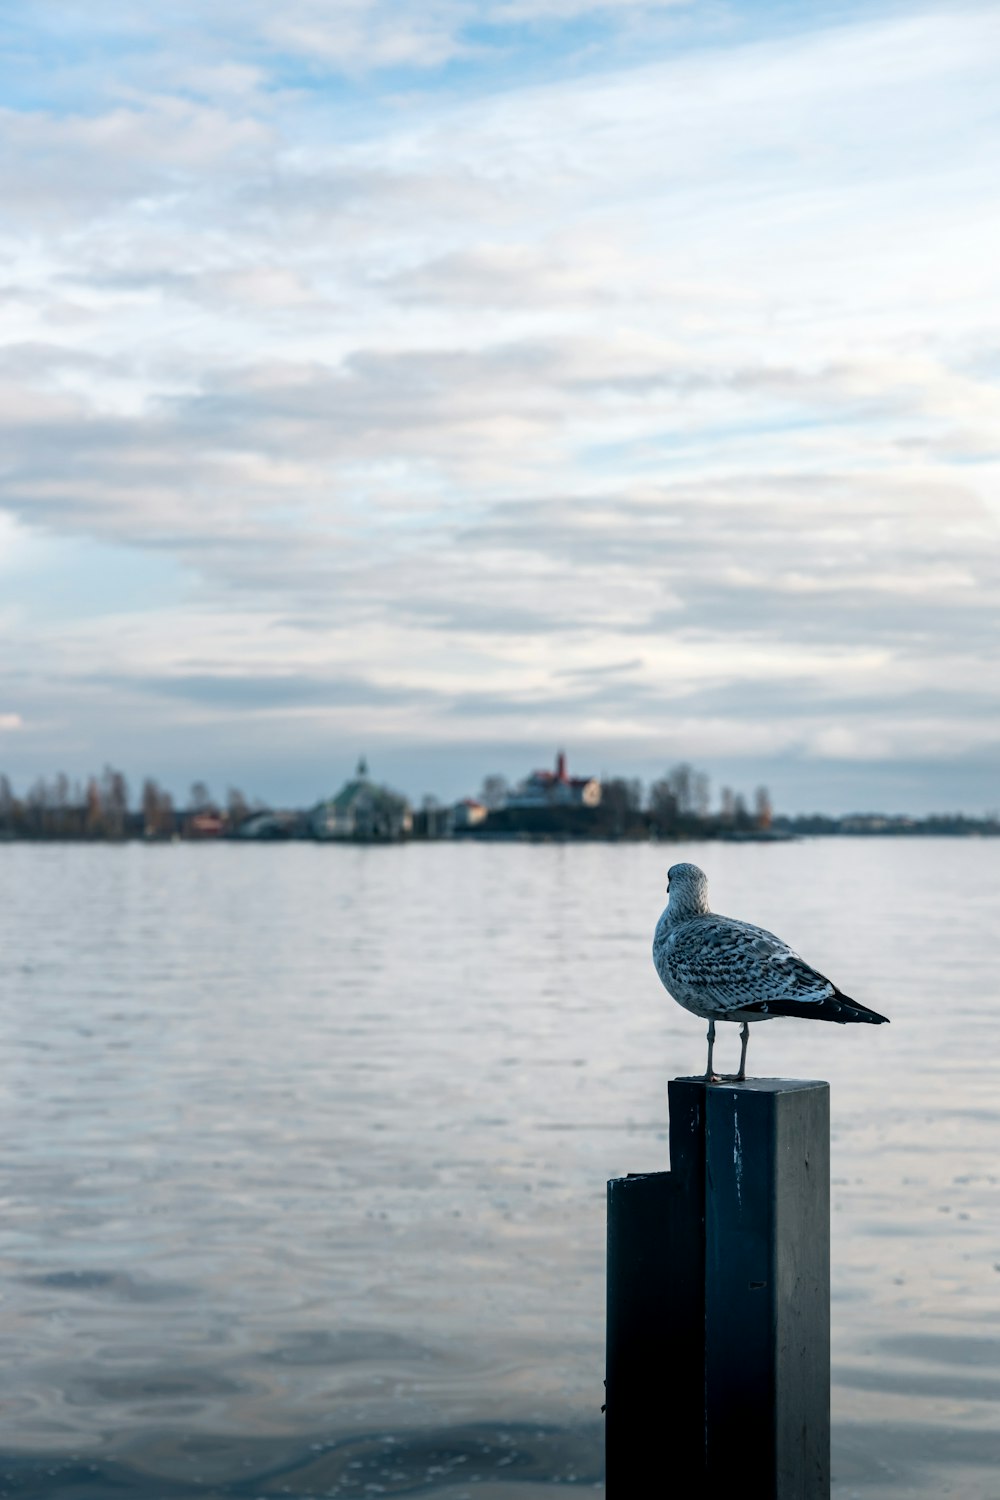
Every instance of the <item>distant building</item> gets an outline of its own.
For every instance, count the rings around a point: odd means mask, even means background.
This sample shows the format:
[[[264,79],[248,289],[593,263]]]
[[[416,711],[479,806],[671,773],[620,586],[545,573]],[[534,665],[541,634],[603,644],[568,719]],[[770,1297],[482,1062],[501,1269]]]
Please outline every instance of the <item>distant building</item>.
[[[565,753],[561,749],[556,756],[555,771],[539,770],[532,772],[506,800],[507,810],[524,810],[537,808],[580,807],[595,808],[600,804],[602,792],[600,779],[592,777],[570,777],[567,772]]]
[[[484,823],[488,815],[488,810],[482,803],[472,798],[466,798],[456,804],[451,811],[451,826],[456,833],[470,830]]]
[[[402,839],[412,831],[412,814],[405,799],[387,788],[376,785],[370,780],[366,761],[363,756],[358,764],[355,777],[347,782],[336,796],[317,805],[310,814],[310,827],[313,837],[319,840],[352,840],[362,842],[386,842]]]
[[[225,820],[218,810],[211,808],[204,808],[188,814],[184,820],[183,829],[185,837],[193,839],[201,839],[220,838],[225,831]]]
[[[261,810],[253,813],[239,824],[234,832],[234,837],[239,839],[261,841],[272,841],[283,840],[302,836],[302,815],[296,811],[268,810]]]

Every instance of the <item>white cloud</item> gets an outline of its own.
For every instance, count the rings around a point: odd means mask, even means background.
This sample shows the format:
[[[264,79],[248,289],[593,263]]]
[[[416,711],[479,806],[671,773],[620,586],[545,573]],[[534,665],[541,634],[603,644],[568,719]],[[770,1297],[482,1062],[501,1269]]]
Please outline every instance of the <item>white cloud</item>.
[[[24,622],[37,679],[26,684],[18,653],[0,654],[0,699],[32,729],[57,717],[78,727],[96,702],[109,722],[228,724],[245,714],[442,741],[563,737],[655,743],[671,753],[893,758],[917,743],[943,757],[984,749],[1000,732],[989,664],[996,630],[999,214],[990,191],[998,142],[992,113],[1000,29],[987,10],[878,20],[751,45],[664,54],[633,68],[457,99],[432,90],[387,99],[359,78],[373,67],[466,57],[471,11],[457,3],[398,13],[369,3],[331,9],[298,1],[280,9],[216,7],[173,11],[164,48],[151,12],[120,37],[134,70],[72,107],[8,109],[0,180],[8,221],[0,364],[0,507],[22,528],[173,559],[179,596],[142,607],[110,587],[106,610],[71,635],[46,622],[44,591]],[[354,71],[348,104],[273,66],[274,47]],[[620,8],[640,27],[655,7],[552,3],[549,19]],[[514,23],[517,5],[487,7],[487,18]],[[935,704],[946,705],[948,733],[931,733]],[[624,661],[630,671],[587,676],[593,667]]]

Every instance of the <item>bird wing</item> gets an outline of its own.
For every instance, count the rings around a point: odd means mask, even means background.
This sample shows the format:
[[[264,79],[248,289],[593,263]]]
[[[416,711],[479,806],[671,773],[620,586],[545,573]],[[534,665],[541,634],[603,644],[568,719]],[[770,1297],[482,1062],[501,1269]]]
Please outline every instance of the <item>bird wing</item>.
[[[664,953],[665,964],[674,982],[686,993],[710,1005],[720,1015],[817,1014],[837,993],[835,985],[804,962],[784,941],[764,929],[713,914],[695,918],[678,926],[669,936]]]

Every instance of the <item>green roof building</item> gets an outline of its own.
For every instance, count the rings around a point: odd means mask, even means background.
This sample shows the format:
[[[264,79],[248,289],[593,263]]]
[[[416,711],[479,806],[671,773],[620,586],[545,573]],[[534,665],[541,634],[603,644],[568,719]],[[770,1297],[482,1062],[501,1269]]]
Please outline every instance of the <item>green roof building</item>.
[[[310,816],[311,831],[317,840],[350,840],[360,842],[390,842],[405,838],[412,830],[412,815],[405,798],[387,788],[374,784],[369,777],[366,759],[361,757],[354,778],[348,781],[335,796],[318,804]]]

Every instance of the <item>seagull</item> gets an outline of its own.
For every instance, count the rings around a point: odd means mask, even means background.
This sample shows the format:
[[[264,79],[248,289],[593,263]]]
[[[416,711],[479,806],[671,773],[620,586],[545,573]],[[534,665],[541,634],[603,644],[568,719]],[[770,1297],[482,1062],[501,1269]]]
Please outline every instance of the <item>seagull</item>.
[[[749,1023],[779,1016],[795,1016],[841,1023],[885,1024],[888,1019],[842,993],[833,983],[808,965],[777,936],[759,927],[712,913],[708,903],[708,882],[703,870],[692,863],[679,863],[668,870],[668,903],[657,924],[653,944],[653,961],[662,984],[681,1006],[708,1021],[706,1081],[744,1082]],[[739,1073],[721,1078],[712,1071],[716,1019],[741,1023],[741,1055]]]

